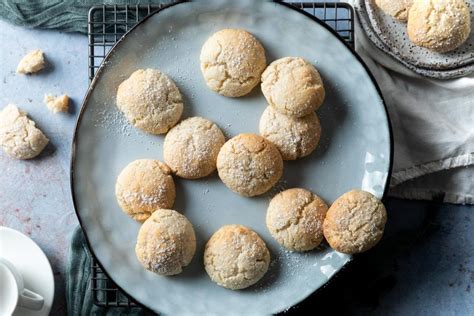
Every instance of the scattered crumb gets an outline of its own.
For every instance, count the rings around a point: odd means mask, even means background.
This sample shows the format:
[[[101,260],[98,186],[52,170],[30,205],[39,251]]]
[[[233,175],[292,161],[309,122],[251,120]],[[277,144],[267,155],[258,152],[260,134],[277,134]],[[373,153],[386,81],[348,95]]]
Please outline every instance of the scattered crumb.
[[[44,54],[42,50],[38,49],[31,52],[22,58],[19,64],[18,65],[16,72],[19,73],[26,74],[30,74],[35,73],[43,69],[45,65]]]
[[[43,101],[47,105],[48,109],[54,112],[55,113],[59,112],[63,112],[67,113],[68,111],[69,101],[69,97],[65,94],[61,96],[55,96],[48,94],[46,94]]]

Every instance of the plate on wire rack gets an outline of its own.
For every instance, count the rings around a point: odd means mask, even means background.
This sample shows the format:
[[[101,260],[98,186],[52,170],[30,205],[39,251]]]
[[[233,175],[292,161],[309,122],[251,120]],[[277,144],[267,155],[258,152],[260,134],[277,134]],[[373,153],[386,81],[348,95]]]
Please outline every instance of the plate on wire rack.
[[[362,188],[382,197],[390,174],[392,158],[392,141],[387,113],[375,82],[359,58],[331,29],[315,18],[283,3],[244,0],[246,1],[187,2],[168,6],[142,21],[120,40],[103,62],[85,97],[75,132],[71,165],[71,184],[76,211],[90,247],[104,271],[123,291],[148,308],[166,314],[266,314],[280,312],[301,301],[323,285],[350,260],[350,256],[338,253],[323,245],[317,250],[304,253],[290,253],[283,250],[271,237],[265,226],[265,214],[269,199],[284,188],[302,187],[312,190],[329,203],[351,188]],[[207,178],[193,181],[175,178],[177,193],[174,209],[180,211],[193,223],[197,237],[197,251],[191,263],[182,274],[171,277],[161,277],[143,269],[135,257],[134,246],[140,225],[122,212],[116,202],[114,188],[117,175],[131,161],[141,158],[162,159],[163,136],[148,135],[132,127],[117,109],[115,102],[116,87],[135,70],[141,68],[157,68],[168,74],[177,84],[184,97],[185,109],[183,117],[203,116],[217,123],[229,138],[243,132],[258,132],[258,120],[267,105],[258,86],[250,95],[240,98],[225,98],[209,90],[202,77],[199,64],[200,49],[208,36],[223,28],[243,28],[254,34],[264,44],[269,62],[284,56],[300,56],[312,62],[320,71],[326,87],[327,97],[319,112],[323,133],[319,147],[310,157],[286,163],[283,179],[268,193],[256,198],[246,198],[233,193],[222,184],[216,173]],[[233,291],[222,288],[211,282],[203,267],[203,248],[206,241],[222,224],[242,224],[255,230],[266,242],[272,257],[269,271],[259,283],[245,290]]]

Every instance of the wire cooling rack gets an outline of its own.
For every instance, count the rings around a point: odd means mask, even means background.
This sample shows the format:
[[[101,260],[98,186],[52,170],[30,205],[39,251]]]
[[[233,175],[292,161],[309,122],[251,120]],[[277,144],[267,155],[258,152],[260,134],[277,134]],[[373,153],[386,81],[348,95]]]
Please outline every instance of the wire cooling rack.
[[[104,5],[100,6],[95,6],[90,9],[88,19],[88,34],[89,46],[88,50],[89,58],[89,80],[92,80],[102,61],[108,52],[121,37],[131,28],[146,16],[155,11],[160,9],[162,5]],[[292,5],[309,13],[323,21],[338,33],[352,48],[354,44],[354,13],[352,7],[345,3],[323,2],[288,2]],[[129,308],[139,305],[128,297],[106,276],[94,258],[92,258],[91,288],[93,293],[93,300],[96,305],[106,307],[120,307]]]

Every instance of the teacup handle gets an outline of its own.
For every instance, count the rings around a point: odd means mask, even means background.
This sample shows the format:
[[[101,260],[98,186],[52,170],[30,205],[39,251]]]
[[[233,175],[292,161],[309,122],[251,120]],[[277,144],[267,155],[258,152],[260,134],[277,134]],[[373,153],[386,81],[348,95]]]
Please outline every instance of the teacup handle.
[[[39,310],[43,307],[44,301],[43,297],[40,295],[30,290],[26,289],[24,289],[19,298],[19,306],[25,307],[25,308],[33,310]]]

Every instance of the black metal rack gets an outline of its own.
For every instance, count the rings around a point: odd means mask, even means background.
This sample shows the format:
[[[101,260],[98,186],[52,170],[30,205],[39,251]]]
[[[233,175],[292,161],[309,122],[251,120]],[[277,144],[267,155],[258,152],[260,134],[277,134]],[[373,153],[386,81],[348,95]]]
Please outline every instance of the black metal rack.
[[[103,59],[104,59],[108,52],[123,35],[131,28],[146,16],[155,11],[160,9],[162,5],[102,5],[92,7],[89,12],[88,20],[89,60],[89,80],[92,80]],[[350,46],[354,47],[354,12],[352,7],[346,3],[322,2],[288,2],[292,5],[309,13],[323,21],[338,33]],[[122,307],[129,308],[139,305],[122,292],[103,272],[93,257],[92,262],[91,287],[93,294],[94,303],[99,306],[110,307]]]

